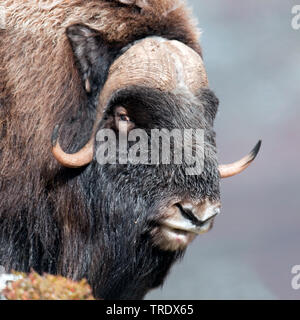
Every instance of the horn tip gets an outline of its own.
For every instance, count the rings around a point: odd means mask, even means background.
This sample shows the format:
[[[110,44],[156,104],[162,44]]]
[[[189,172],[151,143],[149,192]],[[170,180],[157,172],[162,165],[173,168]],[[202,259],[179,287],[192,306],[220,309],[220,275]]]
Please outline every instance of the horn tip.
[[[56,125],[53,130],[51,138],[51,143],[53,148],[57,143],[58,138],[59,134],[59,130],[60,126],[58,125]]]
[[[251,153],[251,161],[253,161],[255,159],[259,152],[261,148],[262,143],[262,139],[261,141],[260,139],[254,148],[251,152],[250,155]]]

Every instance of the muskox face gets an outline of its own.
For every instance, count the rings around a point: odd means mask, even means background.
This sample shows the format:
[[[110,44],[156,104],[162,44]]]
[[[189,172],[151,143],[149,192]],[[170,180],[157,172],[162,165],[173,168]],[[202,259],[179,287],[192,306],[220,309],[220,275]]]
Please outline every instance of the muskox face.
[[[88,277],[98,297],[123,299],[130,298],[142,298],[148,290],[161,284],[173,262],[182,255],[188,244],[199,234],[206,232],[212,227],[215,217],[220,211],[220,201],[219,180],[242,171],[252,162],[258,151],[260,144],[245,158],[230,165],[218,166],[213,123],[218,109],[218,100],[209,88],[202,58],[190,48],[179,42],[156,37],[146,38],[131,44],[106,44],[101,36],[83,26],[69,27],[68,34],[90,103],[96,105],[97,113],[91,139],[84,148],[74,154],[67,154],[62,150],[58,141],[58,126],[54,131],[52,139],[54,156],[63,166],[73,168],[84,167],[79,176],[79,190],[84,195],[89,219],[92,229],[86,255],[91,263]],[[180,134],[169,140],[169,149],[158,139],[153,145],[153,132],[162,134],[162,140],[175,131]],[[190,152],[181,152],[182,158],[178,157],[178,151],[184,151],[183,144]]]
[[[127,208],[122,215],[133,222],[133,226],[139,222],[143,223],[142,228],[150,234],[154,245],[164,250],[173,250],[184,249],[194,239],[196,235],[207,231],[211,228],[214,218],[219,212],[220,208],[219,195],[219,176],[215,143],[215,134],[212,128],[212,121],[217,111],[218,101],[214,94],[208,89],[202,89],[192,98],[189,92],[164,93],[156,89],[143,87],[130,87],[118,91],[111,98],[97,130],[110,129],[114,132],[116,139],[116,154],[120,155],[121,151],[119,145],[123,135],[128,136],[132,133],[141,131],[141,135],[146,142],[146,154],[142,155],[148,164],[141,163],[135,164],[121,164],[117,156],[115,163],[103,165],[99,164],[105,148],[106,141],[97,141],[95,153],[101,173],[101,177],[105,176],[119,191]],[[182,150],[183,160],[181,164],[176,164],[174,153],[178,150],[174,140],[170,149],[170,160],[168,164],[163,164],[161,159],[156,164],[151,163],[151,153],[156,151],[150,143],[154,133],[160,132],[172,132],[175,128],[179,131],[178,139],[183,139],[185,130],[196,129],[203,129],[204,137],[203,145],[196,145],[196,141],[193,142],[195,148],[200,148],[203,152],[199,156],[204,158],[204,166],[199,174],[188,174],[188,170],[191,166],[184,157],[184,150]],[[134,150],[135,143],[129,141],[126,152],[126,157],[132,149],[138,153],[145,152],[141,146]],[[164,150],[165,144],[159,143],[159,152],[161,156],[169,150]]]
[[[201,57],[192,49],[177,41],[170,41],[157,37],[150,37],[125,46],[118,44],[106,44],[100,36],[95,37],[95,33],[84,26],[74,26],[69,28],[68,35],[83,77],[83,82],[87,93],[97,92],[98,124],[93,131],[96,138],[91,139],[90,144],[93,148],[92,156],[103,176],[115,187],[122,186],[119,192],[129,208],[124,211],[132,221],[144,221],[143,229],[148,230],[154,245],[164,250],[183,250],[197,235],[211,229],[214,217],[220,212],[219,193],[219,178],[213,122],[217,111],[218,101],[213,92],[209,90],[206,74]],[[123,161],[119,157],[127,159],[133,148],[133,142],[128,136],[141,132],[143,145],[136,146],[135,153],[142,154],[143,162]],[[156,152],[153,145],[153,132],[164,135],[163,140],[169,134],[167,146],[158,139],[156,143]],[[106,141],[100,137],[104,130],[110,130],[109,134],[113,136],[112,141]],[[195,137],[196,129],[202,134],[202,139]],[[127,145],[120,148],[120,141],[126,139]],[[190,147],[191,155],[186,152],[185,146]],[[155,151],[159,158],[152,162]],[[190,173],[194,166],[198,167],[195,173]],[[111,162],[106,158],[105,152],[109,153]],[[137,211],[137,200],[142,207]],[[141,212],[145,212],[145,217],[141,219]],[[178,151],[182,155],[178,159]],[[164,161],[167,154],[168,162]],[[173,136],[175,129],[177,136]]]

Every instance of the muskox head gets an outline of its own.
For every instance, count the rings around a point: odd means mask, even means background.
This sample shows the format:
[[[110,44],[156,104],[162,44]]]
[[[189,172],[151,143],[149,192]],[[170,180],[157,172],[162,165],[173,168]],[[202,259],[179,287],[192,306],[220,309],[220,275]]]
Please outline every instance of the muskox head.
[[[146,38],[126,46],[118,44],[104,46],[100,40],[93,37],[93,32],[83,27],[77,26],[69,30],[69,36],[83,75],[83,83],[88,94],[97,89],[97,115],[91,139],[84,148],[74,154],[68,154],[63,151],[58,142],[58,127],[53,133],[53,155],[63,166],[73,168],[86,167],[83,172],[82,186],[91,212],[96,215],[99,222],[99,230],[102,234],[99,241],[107,263],[115,259],[110,265],[110,270],[124,285],[124,276],[136,286],[131,288],[131,297],[142,297],[148,289],[160,284],[170,265],[196,236],[207,231],[212,227],[215,217],[220,211],[220,178],[231,176],[244,170],[254,159],[259,149],[259,144],[251,154],[234,164],[219,166],[213,124],[218,108],[218,100],[209,87],[202,59],[197,53],[181,42],[155,37]],[[153,151],[151,144],[153,132],[161,132],[163,137],[174,130],[183,134],[171,139],[169,163],[162,163],[161,159],[149,165]],[[115,295],[119,284],[115,281],[109,285],[107,280],[100,280],[99,289],[102,296],[111,297],[128,297],[128,294]],[[121,162],[121,157],[133,151],[149,163]],[[184,141],[188,141],[191,151],[187,156],[183,151],[180,163],[176,157],[179,145],[184,145]],[[121,150],[120,140],[131,135],[140,137],[134,141],[127,139],[127,148]],[[103,156],[112,151],[115,162],[102,163]],[[102,139],[101,132],[114,133],[115,140]],[[158,147],[160,158],[166,151],[162,142]],[[201,171],[193,171],[193,165],[201,164]],[[195,132],[203,133],[199,140],[192,134]],[[179,137],[181,143],[177,145],[175,140]],[[123,270],[120,265],[130,265]],[[197,161],[191,166],[191,158]]]

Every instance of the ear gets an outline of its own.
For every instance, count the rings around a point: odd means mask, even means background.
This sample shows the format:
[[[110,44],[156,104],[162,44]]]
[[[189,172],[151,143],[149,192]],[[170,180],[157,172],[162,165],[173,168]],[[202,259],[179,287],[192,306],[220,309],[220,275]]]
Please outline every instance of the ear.
[[[67,28],[67,36],[72,47],[76,63],[82,78],[85,89],[88,93],[96,92],[102,89],[105,82],[110,66],[118,55],[121,48],[121,45],[117,43],[108,43],[100,33],[84,25],[74,25]]]

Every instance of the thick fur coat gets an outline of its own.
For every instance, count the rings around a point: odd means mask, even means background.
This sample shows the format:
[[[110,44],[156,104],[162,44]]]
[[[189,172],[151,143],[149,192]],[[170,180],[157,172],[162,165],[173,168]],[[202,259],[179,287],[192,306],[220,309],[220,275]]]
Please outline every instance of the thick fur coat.
[[[0,264],[9,269],[28,271],[32,268],[39,272],[59,273],[76,279],[87,277],[93,287],[95,295],[107,298],[141,298],[151,288],[161,284],[170,266],[181,253],[161,252],[149,245],[140,247],[128,271],[125,267],[127,258],[119,253],[132,247],[130,235],[125,239],[109,238],[120,242],[113,244],[113,255],[104,250],[108,240],[102,239],[109,222],[93,215],[98,209],[95,204],[102,206],[102,211],[116,210],[119,199],[118,190],[104,173],[103,185],[107,186],[108,201],[99,203],[95,200],[99,195],[106,196],[103,187],[96,196],[92,191],[98,188],[94,172],[100,173],[95,163],[87,168],[73,170],[61,167],[52,157],[50,140],[54,126],[58,123],[62,124],[61,143],[65,150],[73,152],[82,147],[90,136],[98,106],[91,101],[78,70],[72,49],[66,33],[67,28],[76,24],[83,24],[100,33],[107,43],[118,43],[125,46],[135,40],[154,35],[181,41],[201,54],[198,38],[199,33],[185,5],[178,0],[158,0],[136,1],[136,4],[126,5],[121,1],[75,0],[37,1],[5,0],[1,2],[5,9],[6,21],[5,29],[0,30]],[[207,190],[207,194],[218,194],[218,183],[216,179]],[[205,101],[216,108],[217,102],[208,94]],[[211,171],[210,181],[218,176],[215,162]],[[154,255],[151,261],[143,260],[145,254]],[[145,270],[149,270],[150,277],[144,274]],[[119,262],[110,261],[119,256]],[[110,278],[109,273],[115,274],[115,278]],[[214,145],[214,133],[210,137]],[[138,194],[132,201],[138,201]],[[206,188],[201,184],[202,192]]]

